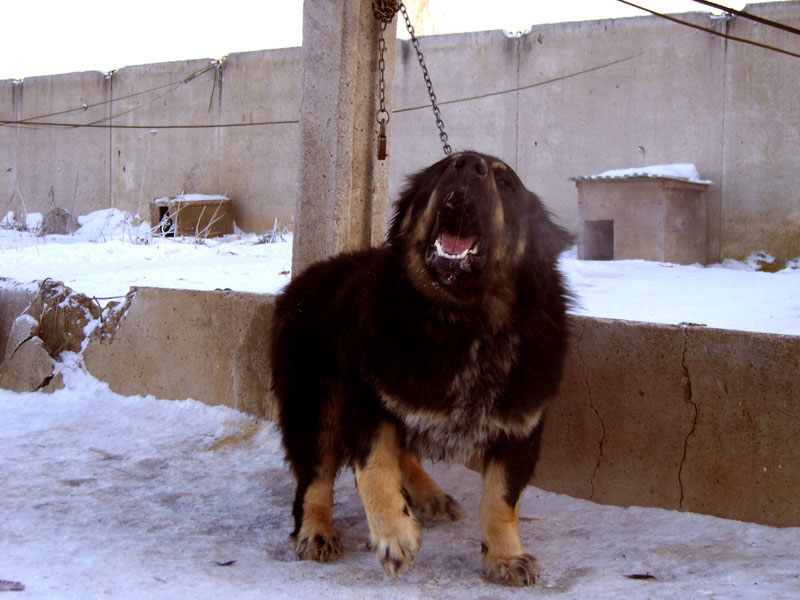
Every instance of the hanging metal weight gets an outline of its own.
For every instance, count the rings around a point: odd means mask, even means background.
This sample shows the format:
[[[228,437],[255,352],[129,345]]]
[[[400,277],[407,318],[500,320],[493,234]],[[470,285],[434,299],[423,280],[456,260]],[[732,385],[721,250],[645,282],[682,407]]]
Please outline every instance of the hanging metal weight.
[[[387,148],[386,125],[386,121],[379,121],[379,130],[378,143],[377,158],[382,161],[386,159],[387,155]]]

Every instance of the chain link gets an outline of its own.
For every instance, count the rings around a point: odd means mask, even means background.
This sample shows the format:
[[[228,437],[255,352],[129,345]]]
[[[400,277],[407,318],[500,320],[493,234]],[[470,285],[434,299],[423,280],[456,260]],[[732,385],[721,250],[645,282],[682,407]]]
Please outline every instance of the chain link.
[[[379,89],[379,109],[376,114],[376,119],[380,126],[381,130],[379,141],[385,144],[385,127],[390,115],[385,106],[385,61],[384,57],[386,46],[384,33],[387,26],[399,9],[403,16],[423,74],[424,79],[430,99],[444,153],[449,156],[453,151],[448,142],[448,137],[434,91],[432,82],[417,38],[404,3],[397,0],[373,0],[373,11],[375,16],[380,22],[379,53],[379,61],[378,65],[380,74]]]

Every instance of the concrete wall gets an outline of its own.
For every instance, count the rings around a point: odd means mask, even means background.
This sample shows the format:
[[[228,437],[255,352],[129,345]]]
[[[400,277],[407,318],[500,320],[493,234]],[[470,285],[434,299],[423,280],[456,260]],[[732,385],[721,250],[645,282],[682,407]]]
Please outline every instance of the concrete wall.
[[[800,337],[574,317],[562,386],[545,419],[542,453],[533,482],[540,487],[608,504],[653,506],[691,511],[779,526],[800,526],[797,492],[800,487],[800,376]],[[223,291],[208,292],[139,288],[112,314],[106,314],[103,328],[93,333],[82,355],[87,370],[121,394],[153,394],[160,398],[183,399],[189,397],[213,405],[222,404],[262,417],[273,418],[266,334],[273,311],[273,296]],[[38,295],[35,290],[0,289],[0,307],[16,305],[20,311]],[[18,315],[0,311],[0,349],[6,345],[8,325]],[[63,306],[63,296],[58,294],[51,304]],[[28,311],[42,324],[41,310]],[[48,349],[50,337],[39,331]]]
[[[715,181],[707,195],[707,260],[746,255],[763,248],[782,261],[800,255],[800,174],[794,165],[800,146],[800,64],[799,59],[725,40],[653,17],[536,26],[520,39],[493,32],[426,37],[421,42],[453,148],[474,148],[499,155],[516,168],[529,187],[540,194],[566,226],[577,230],[577,192],[569,178],[611,169],[674,162],[695,162],[702,176]],[[235,222],[245,230],[263,232],[277,219],[291,227],[299,146],[299,125],[291,123],[207,129],[74,129],[20,126],[0,126],[0,210],[20,210],[23,198],[31,210],[45,212],[53,204],[82,213],[111,205],[146,214],[140,206],[153,198],[192,192],[230,195],[235,201]],[[95,72],[0,82],[0,120],[24,119],[88,105],[87,109],[48,117],[49,121],[86,123],[116,115],[115,125],[230,124],[298,120],[300,103],[300,49],[231,54],[223,66],[186,81],[187,77],[210,66],[208,60],[126,67],[109,78]],[[398,42],[393,101],[392,136],[389,144],[392,196],[396,196],[407,174],[443,156],[416,56],[409,42]],[[701,12],[680,17],[706,27],[800,52],[800,38],[740,18],[713,21]],[[751,5],[747,11],[800,28],[800,1]],[[520,91],[474,98],[526,86]]]
[[[190,193],[226,194],[234,199],[234,220],[244,230],[261,232],[272,228],[275,219],[291,226],[298,147],[298,92],[300,76],[300,49],[285,49],[231,55],[219,70],[207,59],[122,68],[110,76],[97,72],[26,78],[23,82],[0,81],[0,95],[5,99],[0,106],[0,119],[23,120],[52,114],[43,120],[56,123],[115,124],[114,128],[40,127],[25,125],[0,127],[0,195],[2,211],[46,212],[58,205],[77,215],[112,206],[148,217],[148,204],[153,198]],[[272,125],[250,125],[251,123],[290,121]],[[233,125],[222,128],[204,126],[220,124]],[[185,128],[162,127],[177,124],[189,126]]]
[[[800,427],[800,337],[578,317],[573,317],[574,330],[559,398],[552,405],[545,422],[542,452],[533,483],[550,490],[607,504],[653,506],[691,511],[779,526],[800,525],[800,505],[796,502],[800,482],[798,438]]]
[[[747,253],[751,240],[773,238],[767,246],[778,257],[797,256],[800,246],[800,174],[795,159],[785,164],[780,157],[797,157],[800,146],[800,58],[765,52],[734,43],[728,45],[725,70],[723,170],[721,179],[724,202],[720,208],[720,243],[726,255],[735,256]],[[733,35],[755,40],[800,54],[800,36],[784,34],[771,28],[738,19],[731,22],[729,32]],[[800,28],[800,1],[753,6],[764,17]]]
[[[62,127],[33,127],[21,126],[3,126],[0,130],[0,170],[3,175],[0,200],[7,203],[2,209],[18,212],[47,212],[57,206],[78,215],[109,206],[112,201],[110,187],[110,130]],[[108,117],[111,83],[98,71],[27,79],[23,85],[7,81],[0,83],[3,95],[0,110],[4,119],[24,120],[41,115],[55,114],[50,120],[65,124],[94,122]]]

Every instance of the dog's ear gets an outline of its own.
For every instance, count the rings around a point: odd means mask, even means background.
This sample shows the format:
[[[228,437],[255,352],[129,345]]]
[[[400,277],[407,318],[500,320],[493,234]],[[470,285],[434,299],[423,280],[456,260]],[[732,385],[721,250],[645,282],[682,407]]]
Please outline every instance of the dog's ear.
[[[451,157],[448,157],[410,176],[407,180],[406,184],[394,206],[394,211],[387,235],[387,243],[392,246],[397,246],[404,234],[403,225],[406,221],[405,216],[417,206],[422,206],[426,205]]]
[[[544,206],[536,195],[528,191],[527,203],[528,207],[528,238],[529,250],[533,250],[538,259],[543,259],[548,262],[555,261],[561,253],[575,243],[574,236],[561,226],[554,222],[552,215]]]

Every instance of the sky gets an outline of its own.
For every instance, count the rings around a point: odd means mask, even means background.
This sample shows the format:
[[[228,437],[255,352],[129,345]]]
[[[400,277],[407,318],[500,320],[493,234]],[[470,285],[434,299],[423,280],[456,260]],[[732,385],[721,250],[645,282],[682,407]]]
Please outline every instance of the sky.
[[[302,0],[228,0],[222,3],[205,0],[84,0],[78,3],[59,0],[29,0],[24,2],[6,2],[0,12],[4,27],[0,40],[0,80],[90,70],[109,71],[131,65],[199,58],[220,58],[229,53],[302,45]],[[419,35],[495,29],[525,31],[535,24],[645,15],[642,11],[613,0],[560,0],[556,2],[534,2],[527,0],[430,0],[427,11],[414,25]],[[710,10],[703,5],[689,0],[638,0],[638,4],[660,12],[673,13]],[[420,0],[407,0],[408,11],[416,17]],[[745,3],[730,0],[716,0],[722,4],[741,10]]]

